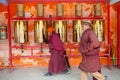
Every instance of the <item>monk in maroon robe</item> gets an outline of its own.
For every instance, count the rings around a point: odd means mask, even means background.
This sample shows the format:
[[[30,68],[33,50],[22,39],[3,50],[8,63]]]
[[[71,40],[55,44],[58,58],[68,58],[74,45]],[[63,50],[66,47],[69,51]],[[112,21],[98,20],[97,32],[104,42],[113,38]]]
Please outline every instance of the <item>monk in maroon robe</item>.
[[[61,42],[60,38],[58,34],[54,32],[54,28],[50,27],[49,29],[48,27],[48,31],[49,41],[48,39],[49,43],[49,49],[51,54],[49,64],[49,68],[48,73],[44,74],[47,76],[51,76],[54,72],[54,74],[62,72],[66,73],[68,70],[67,69],[65,60],[64,56],[63,52],[64,54],[64,49],[62,41]]]
[[[80,44],[78,49],[79,51],[82,55],[82,60],[79,66],[79,68],[81,71],[81,80],[87,80],[87,74],[90,73],[98,80],[104,80],[105,78],[102,74],[97,71],[101,69],[101,68],[99,56],[99,51],[100,45],[98,40],[94,32],[92,31],[91,26],[91,22],[89,21],[84,21],[83,24],[82,29],[83,27],[83,33],[82,35]]]

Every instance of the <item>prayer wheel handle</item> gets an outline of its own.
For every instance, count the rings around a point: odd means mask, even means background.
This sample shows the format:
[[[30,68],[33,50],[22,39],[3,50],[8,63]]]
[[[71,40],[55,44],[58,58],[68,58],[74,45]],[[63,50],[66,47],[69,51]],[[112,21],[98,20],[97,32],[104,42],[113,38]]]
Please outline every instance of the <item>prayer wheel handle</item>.
[[[24,53],[24,45],[22,43],[20,47],[21,47],[21,52]]]
[[[44,44],[40,43],[40,52],[43,52],[43,45]]]

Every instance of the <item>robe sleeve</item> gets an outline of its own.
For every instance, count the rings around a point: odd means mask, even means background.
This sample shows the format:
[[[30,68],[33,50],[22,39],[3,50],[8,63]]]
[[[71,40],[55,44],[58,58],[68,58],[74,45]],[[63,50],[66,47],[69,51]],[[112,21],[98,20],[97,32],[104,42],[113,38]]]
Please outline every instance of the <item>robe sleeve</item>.
[[[87,56],[92,56],[100,54],[99,53],[99,48],[97,49],[93,49],[93,50],[86,53],[84,54]]]
[[[53,48],[59,51],[64,50],[63,44],[58,35],[56,35],[52,37],[52,42]]]
[[[86,55],[94,55],[98,54],[99,50],[100,44],[94,32],[91,32],[89,35],[89,43],[88,41],[87,45],[88,53],[87,51]],[[97,51],[98,51],[98,52],[97,53]]]
[[[59,37],[56,33],[53,33],[49,40],[50,42],[50,46],[49,44],[50,51],[48,52],[53,53],[61,53],[62,54],[64,50],[63,44]]]
[[[100,45],[100,44],[94,32],[91,32],[89,35],[89,40],[87,44],[87,48],[89,52],[90,51],[94,49],[99,47]]]
[[[79,52],[83,53],[87,53],[88,51],[89,50],[85,49],[85,47],[81,45],[79,45],[78,50]]]
[[[49,43],[49,51],[51,54],[54,53],[59,53],[59,51],[55,49],[51,43]]]

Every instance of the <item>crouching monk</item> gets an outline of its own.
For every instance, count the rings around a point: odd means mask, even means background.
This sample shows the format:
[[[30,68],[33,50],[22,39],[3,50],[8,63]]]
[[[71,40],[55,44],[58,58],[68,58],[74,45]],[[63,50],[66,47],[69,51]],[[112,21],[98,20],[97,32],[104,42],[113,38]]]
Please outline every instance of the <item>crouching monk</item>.
[[[61,42],[60,38],[58,34],[54,32],[54,28],[53,27],[49,27],[48,29],[48,33],[49,41],[48,39],[49,46],[49,50],[51,54],[49,64],[48,73],[45,74],[45,76],[50,76],[57,73],[64,72],[64,73],[68,72],[66,65],[65,59],[64,56],[63,52],[64,54],[64,49],[62,41]]]

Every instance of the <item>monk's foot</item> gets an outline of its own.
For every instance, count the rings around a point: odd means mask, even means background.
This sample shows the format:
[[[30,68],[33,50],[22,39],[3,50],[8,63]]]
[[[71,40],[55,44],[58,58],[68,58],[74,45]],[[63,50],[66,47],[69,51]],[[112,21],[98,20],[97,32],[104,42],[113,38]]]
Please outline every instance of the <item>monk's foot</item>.
[[[50,76],[54,75],[50,72],[49,72],[44,75],[46,76]]]

